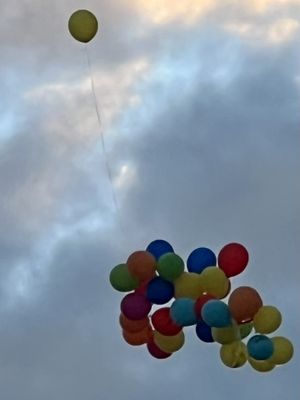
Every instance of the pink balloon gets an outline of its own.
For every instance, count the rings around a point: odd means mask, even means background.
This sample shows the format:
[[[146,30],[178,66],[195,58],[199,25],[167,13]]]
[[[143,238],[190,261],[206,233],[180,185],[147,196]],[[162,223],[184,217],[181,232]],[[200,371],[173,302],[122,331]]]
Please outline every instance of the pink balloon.
[[[124,315],[129,319],[134,320],[139,320],[145,318],[149,313],[151,309],[152,305],[142,294],[136,293],[130,293],[124,297],[121,303],[121,310]]]

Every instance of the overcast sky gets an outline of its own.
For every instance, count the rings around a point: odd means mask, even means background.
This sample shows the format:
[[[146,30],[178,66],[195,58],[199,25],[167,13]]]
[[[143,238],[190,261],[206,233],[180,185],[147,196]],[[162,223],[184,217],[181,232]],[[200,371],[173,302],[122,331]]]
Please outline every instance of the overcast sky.
[[[300,149],[300,21],[300,0],[50,0],[1,0],[0,41],[1,53],[0,76],[0,173],[1,195],[0,220],[0,388],[2,400],[84,400],[115,399],[130,400],[171,398],[176,399],[234,399],[297,400],[299,393],[299,341]],[[155,238],[167,239],[184,260],[195,247],[206,246],[218,252],[224,244],[235,240],[242,243],[250,250],[249,268],[231,283],[234,288],[241,284],[253,286],[259,291],[265,303],[277,306],[283,314],[283,323],[278,333],[293,340],[296,354],[290,363],[267,374],[259,374],[247,366],[237,370],[226,368],[219,359],[218,346],[205,344],[196,339],[193,328],[187,330],[188,339],[183,349],[168,360],[160,361],[151,358],[145,348],[132,348],[123,341],[118,323],[120,295],[108,283],[109,271],[135,250],[143,249]],[[99,18],[100,32],[88,46],[102,126],[100,131],[92,95],[85,46],[71,38],[67,29],[68,17],[78,8],[88,8]],[[108,178],[100,136],[103,132],[113,183],[113,190]],[[112,200],[115,190],[119,211]]]

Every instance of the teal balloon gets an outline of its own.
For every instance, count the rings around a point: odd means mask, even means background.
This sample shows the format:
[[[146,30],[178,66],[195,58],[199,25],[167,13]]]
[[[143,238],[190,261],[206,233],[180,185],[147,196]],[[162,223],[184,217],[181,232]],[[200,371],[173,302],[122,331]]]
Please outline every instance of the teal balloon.
[[[272,356],[274,351],[274,345],[271,339],[264,335],[262,335],[258,334],[250,338],[247,344],[247,348],[249,356],[256,360],[266,360]]]
[[[115,290],[122,292],[129,292],[136,289],[139,285],[139,283],[138,279],[132,276],[129,272],[126,264],[119,264],[112,269],[109,279],[112,286]]]
[[[211,327],[221,328],[222,327],[226,327],[232,325],[232,319],[230,311],[227,305],[223,302],[219,300],[208,300],[203,306],[201,312],[201,316],[204,322]]]
[[[160,257],[158,262],[157,269],[158,272],[161,277],[169,281],[173,281],[177,279],[184,271],[184,262],[181,257],[174,253],[166,253]]]
[[[197,318],[195,310],[195,300],[188,298],[179,298],[175,300],[171,306],[170,311],[170,316],[174,323],[180,326],[189,326],[193,325],[197,323]]]

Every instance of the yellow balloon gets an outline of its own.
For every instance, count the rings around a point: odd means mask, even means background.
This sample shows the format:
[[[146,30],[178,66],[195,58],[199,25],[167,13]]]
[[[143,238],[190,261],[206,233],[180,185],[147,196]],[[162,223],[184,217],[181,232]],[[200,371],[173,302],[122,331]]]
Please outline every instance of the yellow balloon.
[[[208,267],[203,270],[201,274],[202,282],[203,287],[205,292],[215,296],[216,298],[221,299],[225,297],[228,293],[229,286],[230,284],[229,280],[225,274],[224,271],[217,267]]]
[[[236,326],[232,325],[232,326],[221,328],[217,328],[213,327],[211,330],[212,332],[212,336],[215,341],[216,342],[222,344],[228,344],[238,340],[239,338],[239,334],[238,329]]]
[[[97,19],[94,14],[87,10],[78,10],[73,13],[69,19],[68,26],[70,34],[77,40],[81,42],[86,43],[93,39],[96,34],[98,30],[98,23]]]
[[[242,366],[246,363],[247,359],[247,350],[246,346],[243,342],[239,341],[236,341],[229,344],[223,344],[220,349],[220,356],[223,363],[227,366],[231,368],[237,368]]]
[[[156,345],[163,351],[167,353],[172,353],[177,351],[183,346],[185,341],[185,337],[183,331],[181,331],[177,334],[172,336],[166,336],[161,334],[157,331],[154,331],[154,336],[153,338]]]
[[[180,298],[182,297],[196,299],[202,295],[203,291],[201,275],[195,273],[183,272],[179,278],[174,281],[175,294],[174,297],[176,298]]]
[[[254,329],[259,333],[264,334],[268,334],[273,332],[277,330],[281,324],[282,320],[282,317],[280,312],[276,307],[270,306],[262,306],[255,315],[253,319],[253,321]]]
[[[293,345],[290,340],[284,337],[278,337],[280,336],[271,338],[272,341],[274,346],[274,351],[272,355],[268,360],[270,362],[274,364],[284,364],[290,361],[293,356],[294,350]]]
[[[268,372],[274,369],[275,367],[275,365],[268,360],[256,360],[250,357],[248,357],[248,361],[252,368],[260,372]]]

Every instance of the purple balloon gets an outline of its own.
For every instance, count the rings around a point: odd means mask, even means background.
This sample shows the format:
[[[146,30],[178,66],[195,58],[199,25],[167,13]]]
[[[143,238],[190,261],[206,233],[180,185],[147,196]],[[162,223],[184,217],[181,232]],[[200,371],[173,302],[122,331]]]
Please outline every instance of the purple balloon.
[[[146,297],[138,293],[130,293],[124,297],[121,303],[121,311],[125,316],[126,317],[131,320],[138,320],[142,319],[148,315],[151,309],[152,305],[146,298]]]

